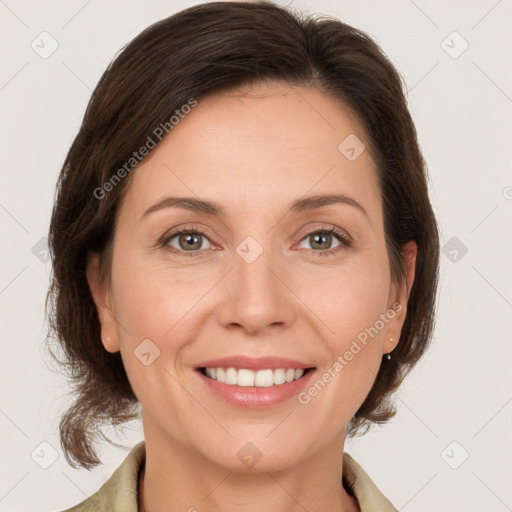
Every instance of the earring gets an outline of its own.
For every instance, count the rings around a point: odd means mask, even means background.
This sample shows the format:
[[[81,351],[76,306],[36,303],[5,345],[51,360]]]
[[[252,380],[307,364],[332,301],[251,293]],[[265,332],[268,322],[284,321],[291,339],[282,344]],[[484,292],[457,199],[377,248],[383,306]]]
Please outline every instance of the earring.
[[[110,342],[111,340],[110,336],[109,338],[108,336],[106,339],[106,342]]]
[[[391,356],[390,353],[387,353],[386,356],[386,358],[388,361],[391,360]],[[391,343],[393,342],[393,337],[389,337],[388,341]]]

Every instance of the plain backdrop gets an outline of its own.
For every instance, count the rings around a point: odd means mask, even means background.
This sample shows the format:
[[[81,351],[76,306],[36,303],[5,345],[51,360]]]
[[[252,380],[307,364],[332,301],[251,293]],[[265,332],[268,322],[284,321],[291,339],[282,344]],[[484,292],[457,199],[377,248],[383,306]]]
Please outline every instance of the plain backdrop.
[[[393,1],[293,0],[296,9],[332,15],[370,33],[383,48],[406,80],[410,107],[429,169],[431,198],[439,220],[443,248],[438,321],[432,348],[397,395],[398,415],[389,424],[347,444],[348,449],[400,511],[512,511],[512,443],[510,433],[512,414],[511,344],[512,282],[511,276],[512,164],[512,6],[510,0],[453,1],[399,0]],[[62,455],[57,434],[58,417],[69,401],[67,381],[53,370],[42,349],[46,328],[43,305],[51,268],[44,249],[56,180],[67,150],[77,132],[93,87],[116,52],[145,27],[197,2],[190,1],[94,0],[41,1],[0,0],[0,53],[1,163],[0,210],[1,240],[0,298],[1,309],[0,510],[12,512],[61,510],[81,501],[100,487],[143,434],[137,421],[117,438],[127,449],[101,445],[103,464],[92,472],[71,469]]]

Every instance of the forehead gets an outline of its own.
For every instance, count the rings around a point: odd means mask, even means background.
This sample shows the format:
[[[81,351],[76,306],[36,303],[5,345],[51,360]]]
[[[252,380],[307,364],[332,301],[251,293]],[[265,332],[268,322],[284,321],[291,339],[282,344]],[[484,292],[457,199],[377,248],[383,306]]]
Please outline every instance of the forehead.
[[[380,198],[376,169],[368,150],[364,150],[355,160],[348,159],[344,151],[344,140],[367,145],[364,132],[357,120],[342,103],[315,89],[281,85],[266,85],[215,95],[199,100],[197,105],[175,125],[173,129],[145,161],[138,166],[126,199],[132,211],[142,211],[167,194],[201,197],[223,203],[227,214],[239,214],[242,207],[245,213],[281,206],[307,194],[336,193],[348,195],[363,203],[371,215],[380,213]]]

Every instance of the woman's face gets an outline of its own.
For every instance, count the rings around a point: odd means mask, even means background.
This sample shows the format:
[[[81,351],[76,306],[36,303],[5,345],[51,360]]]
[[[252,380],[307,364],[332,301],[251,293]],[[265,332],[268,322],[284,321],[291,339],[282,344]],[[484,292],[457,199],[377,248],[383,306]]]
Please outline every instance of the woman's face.
[[[392,284],[386,250],[381,199],[375,166],[367,150],[362,129],[341,105],[318,91],[277,85],[210,97],[200,101],[137,169],[118,213],[113,252],[111,284],[97,283],[93,269],[87,273],[100,314],[104,347],[111,352],[120,351],[133,389],[141,404],[145,434],[184,447],[218,465],[237,470],[254,467],[258,471],[283,469],[307,460],[333,445],[342,446],[347,424],[370,391],[384,354],[395,348],[405,315],[405,287]],[[206,376],[204,367],[223,368],[212,373],[229,384]],[[288,370],[310,369],[296,381],[281,382],[301,375]],[[409,279],[412,283],[414,258],[410,258]]]

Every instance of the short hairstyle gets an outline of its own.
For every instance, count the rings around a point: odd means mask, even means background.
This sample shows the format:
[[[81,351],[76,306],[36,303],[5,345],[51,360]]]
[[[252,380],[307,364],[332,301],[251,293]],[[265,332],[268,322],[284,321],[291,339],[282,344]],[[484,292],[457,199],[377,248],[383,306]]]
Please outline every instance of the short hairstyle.
[[[439,238],[437,224],[428,195],[427,170],[408,108],[401,76],[371,37],[333,17],[300,13],[265,1],[253,2],[214,2],[193,6],[148,27],[122,49],[107,68],[93,92],[79,130],[66,157],[59,176],[49,231],[49,242],[52,258],[52,279],[45,304],[49,323],[47,342],[57,340],[58,356],[51,348],[49,353],[59,361],[72,383],[75,400],[59,420],[61,444],[68,463],[89,469],[100,463],[94,445],[99,438],[107,439],[101,427],[118,426],[139,416],[138,402],[127,377],[119,351],[112,355],[102,346],[99,316],[85,275],[89,254],[99,253],[101,274],[108,281],[111,268],[113,236],[118,208],[134,173],[129,172],[105,193],[97,192],[130,160],[134,151],[146,144],[149,136],[192,98],[199,101],[206,96],[260,83],[277,82],[294,86],[312,87],[345,105],[360,123],[367,135],[367,149],[376,163],[382,200],[386,246],[393,281],[403,283],[406,268],[401,249],[406,242],[414,240],[418,247],[415,279],[407,300],[407,312],[401,335],[391,360],[382,364],[369,394],[348,425],[348,435],[362,435],[372,423],[383,423],[396,414],[392,394],[428,347],[434,326],[439,259]]]

